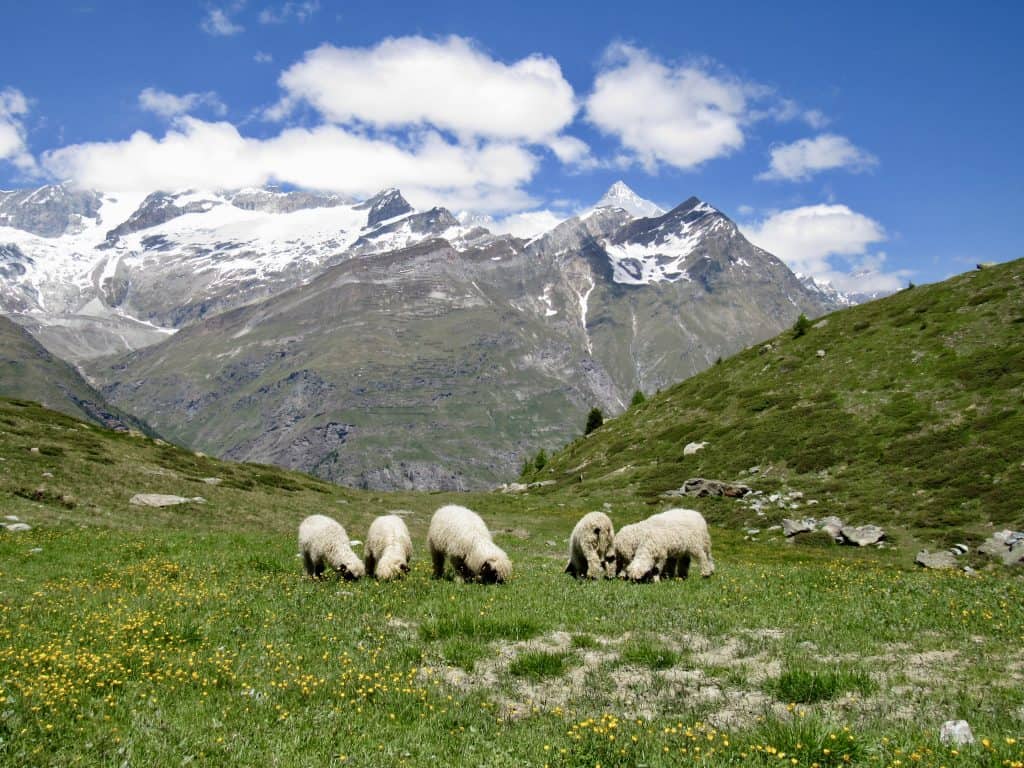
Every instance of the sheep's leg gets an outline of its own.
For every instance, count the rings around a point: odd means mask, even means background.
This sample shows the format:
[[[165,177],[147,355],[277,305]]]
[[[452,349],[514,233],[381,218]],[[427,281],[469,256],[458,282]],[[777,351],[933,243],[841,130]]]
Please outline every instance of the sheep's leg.
[[[364,564],[367,576],[374,576],[375,574],[376,561],[371,554],[367,553],[364,559]]]
[[[680,556],[677,561],[677,574],[680,578],[684,579],[688,578],[691,561],[691,557],[688,553]]]
[[[445,553],[431,548],[430,552],[432,560],[433,572],[433,578],[438,579],[442,578],[444,573]]]
[[[325,565],[323,559],[319,559],[314,561],[313,566],[313,577],[316,579],[321,579],[325,570]]]
[[[307,575],[311,577],[314,576],[315,572],[314,565],[309,553],[304,551],[302,554],[304,566]]]
[[[599,579],[603,570],[601,561],[596,552],[592,551],[589,551],[586,556],[587,565],[586,576],[589,579]]]
[[[464,558],[452,558],[452,563],[458,580],[463,581],[473,581],[474,575],[466,565]]]

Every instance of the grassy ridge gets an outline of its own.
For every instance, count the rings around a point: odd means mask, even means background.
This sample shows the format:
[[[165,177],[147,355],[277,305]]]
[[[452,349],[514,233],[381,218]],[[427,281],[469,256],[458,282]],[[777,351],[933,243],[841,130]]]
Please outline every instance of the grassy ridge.
[[[552,457],[545,469],[530,479],[557,479],[556,492],[591,496],[638,497],[650,500],[696,476],[742,480],[767,491],[791,487],[821,499],[820,512],[854,520],[904,527],[944,541],[982,533],[987,525],[1024,527],[1024,452],[1024,260],[969,273],[938,284],[906,290],[888,298],[832,314],[799,337],[787,331],[765,345],[757,345],[648,400]],[[684,457],[686,443],[709,441],[703,452]],[[721,505],[718,518],[724,522],[736,505]]]

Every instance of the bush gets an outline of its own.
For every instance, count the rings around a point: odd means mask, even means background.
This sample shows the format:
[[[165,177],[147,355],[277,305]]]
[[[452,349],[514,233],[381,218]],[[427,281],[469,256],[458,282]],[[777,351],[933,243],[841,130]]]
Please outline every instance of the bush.
[[[545,450],[542,447],[538,452],[533,461],[533,466],[536,471],[542,470],[548,464],[548,457]]]
[[[811,327],[811,322],[807,317],[805,313],[801,313],[794,324],[793,329],[793,337],[798,338],[806,334],[806,333]]]
[[[594,406],[589,413],[587,419],[584,434],[589,434],[603,425],[603,412],[598,408]]]

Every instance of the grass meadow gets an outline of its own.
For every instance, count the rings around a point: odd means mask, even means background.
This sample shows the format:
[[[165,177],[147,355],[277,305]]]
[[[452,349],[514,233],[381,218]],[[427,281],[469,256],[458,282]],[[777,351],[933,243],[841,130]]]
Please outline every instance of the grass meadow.
[[[1024,766],[1024,579],[1003,568],[964,573],[915,570],[906,551],[789,545],[768,535],[752,542],[733,526],[713,525],[716,576],[638,586],[619,581],[577,582],[564,575],[566,539],[577,517],[603,504],[599,494],[378,494],[341,489],[283,470],[215,461],[143,438],[108,433],[28,404],[5,400],[0,411],[0,506],[35,527],[27,533],[0,533],[0,764],[16,766],[299,766],[729,766]],[[374,515],[403,509],[416,546],[410,575],[398,583],[309,581],[296,556],[295,530],[302,517],[313,512],[332,514],[360,540]],[[432,580],[424,540],[431,511],[454,499],[480,511],[516,564],[512,583],[495,587]],[[127,504],[136,491],[204,496],[205,502],[158,510]],[[943,720],[968,719],[978,742],[957,748],[939,743]],[[650,503],[617,500],[609,512],[619,526],[650,513]]]

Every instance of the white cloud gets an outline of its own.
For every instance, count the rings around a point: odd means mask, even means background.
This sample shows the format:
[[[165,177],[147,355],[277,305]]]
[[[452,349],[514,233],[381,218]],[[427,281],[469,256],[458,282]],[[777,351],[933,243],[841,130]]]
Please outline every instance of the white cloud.
[[[506,234],[529,239],[550,230],[568,218],[568,214],[562,214],[546,209],[516,213],[496,220],[488,228],[495,234]]]
[[[870,168],[877,164],[877,158],[852,144],[847,138],[833,134],[823,134],[811,139],[802,139],[793,143],[772,148],[770,169],[758,175],[757,179],[800,181],[808,179],[816,173],[832,169],[843,168],[853,172],[860,172]]]
[[[390,38],[368,48],[341,48],[326,44],[307,53],[303,59],[285,71],[278,80],[286,95],[267,115],[271,119],[282,119],[299,103],[308,103],[329,121],[340,124],[364,124],[382,131],[417,126],[430,126],[456,135],[463,141],[480,137],[542,144],[558,135],[572,120],[577,108],[573,91],[555,59],[535,54],[509,64],[496,60],[464,38],[453,36],[438,41],[419,37]]]
[[[222,7],[210,7],[201,22],[200,27],[206,33],[213,36],[231,36],[244,32],[244,27],[234,22],[231,17],[244,6],[244,2],[236,2],[230,5]]]
[[[271,54],[261,51],[257,51],[253,58],[254,61],[258,63],[269,63],[273,61],[273,57]]]
[[[885,231],[880,223],[843,205],[819,204],[776,212],[758,221],[741,225],[741,231],[751,242],[778,257],[794,271],[830,283],[841,290],[894,290],[900,287],[908,271],[882,272],[885,253],[868,253],[870,247],[887,239]],[[846,265],[844,270],[836,262],[837,258]]]
[[[27,147],[23,117],[29,113],[28,101],[20,90],[12,88],[0,89],[0,161],[8,161],[26,175],[33,176],[38,172],[37,163]]]
[[[201,106],[207,106],[214,114],[223,115],[227,110],[215,92],[197,93],[189,93],[177,95],[154,88],[149,87],[141,91],[138,98],[140,107],[168,119],[187,114]]]
[[[611,47],[606,55],[604,66],[595,80],[594,90],[586,100],[586,118],[604,132],[616,136],[629,153],[649,171],[654,172],[661,163],[684,169],[692,168],[708,160],[728,154],[744,146],[743,126],[749,96],[756,89],[733,78],[712,72],[701,64],[669,66],[653,58],[647,51],[619,43]]]
[[[420,131],[402,143],[370,137],[335,126],[287,129],[272,138],[260,139],[242,136],[234,125],[224,122],[207,122],[187,116],[179,118],[161,139],[140,130],[124,141],[84,143],[44,153],[44,168],[56,177],[73,179],[80,186],[109,191],[142,193],[156,189],[207,188],[237,188],[274,182],[364,197],[390,186],[400,187],[414,205],[444,204],[457,209],[468,207],[484,211],[508,211],[528,206],[533,202],[521,188],[535,173],[539,159],[523,147],[505,142],[452,143],[435,131]]]
[[[266,8],[260,12],[258,19],[261,24],[277,24],[284,23],[292,19],[300,23],[308,21],[320,8],[319,0],[305,0],[298,2],[290,0],[276,9],[272,8]]]

